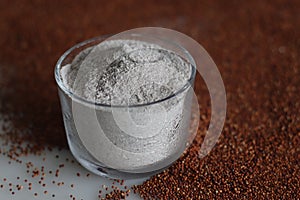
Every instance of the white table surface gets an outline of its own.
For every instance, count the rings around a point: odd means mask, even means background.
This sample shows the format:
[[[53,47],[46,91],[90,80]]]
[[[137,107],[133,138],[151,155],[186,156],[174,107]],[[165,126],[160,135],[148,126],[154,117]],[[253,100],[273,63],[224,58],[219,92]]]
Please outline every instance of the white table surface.
[[[33,199],[40,200],[55,200],[53,199],[62,200],[72,199],[74,197],[78,200],[98,200],[99,190],[106,191],[102,186],[104,185],[111,189],[113,181],[93,174],[85,169],[76,162],[73,163],[70,161],[75,160],[69,150],[62,150],[54,149],[51,151],[44,151],[41,156],[33,155],[23,156],[19,158],[23,163],[19,163],[8,158],[8,157],[0,153],[0,185],[3,185],[0,189],[0,200],[29,200]],[[32,171],[36,168],[40,170],[43,165],[45,176],[43,182],[39,183],[41,181],[42,173],[35,177],[32,177]],[[135,180],[124,181],[126,186],[130,187],[134,184],[142,183],[145,179]],[[0,148],[2,152],[6,151],[9,145],[3,144],[3,139],[0,139]],[[141,199],[131,191],[130,195],[127,199]],[[29,168],[25,164],[32,161],[33,166]],[[55,176],[55,173],[58,168],[60,172],[58,177]],[[114,185],[119,187],[121,190],[125,186],[121,186],[116,183]],[[32,183],[32,189],[29,191],[29,183]],[[59,186],[56,184],[60,182],[65,182]],[[64,164],[65,165],[59,169],[60,164]],[[3,122],[0,118],[0,127]],[[0,134],[4,132],[0,129]],[[18,186],[23,188],[18,190]],[[80,176],[76,175],[80,172]],[[28,182],[24,182],[26,178]],[[44,191],[48,191],[45,195]],[[71,199],[70,195],[74,195]],[[102,196],[103,198],[105,193],[104,192]],[[88,177],[87,174],[91,174]],[[52,196],[54,193],[55,197]]]

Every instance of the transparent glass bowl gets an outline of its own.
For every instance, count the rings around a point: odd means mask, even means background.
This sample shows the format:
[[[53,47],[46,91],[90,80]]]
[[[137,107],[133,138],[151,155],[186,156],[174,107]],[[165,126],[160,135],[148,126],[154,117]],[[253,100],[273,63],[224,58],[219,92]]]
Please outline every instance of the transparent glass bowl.
[[[87,169],[94,173],[105,177],[126,179],[133,178],[139,178],[156,174],[169,166],[180,157],[193,137],[191,137],[190,126],[192,99],[194,94],[193,87],[196,72],[193,59],[187,51],[178,45],[171,42],[152,37],[135,34],[119,36],[117,38],[99,37],[85,41],[74,46],[65,52],[58,61],[55,68],[55,79],[57,83],[66,134],[70,150],[79,163]],[[160,45],[164,49],[172,51],[191,64],[191,72],[190,77],[187,82],[182,88],[166,98],[146,104],[131,105],[127,106],[121,105],[113,105],[101,104],[89,101],[73,93],[71,89],[66,86],[61,73],[61,69],[72,62],[77,55],[86,48],[92,47],[106,40],[113,40],[115,39],[128,39],[142,41]],[[132,123],[133,119],[137,120],[142,123],[152,121],[145,127],[134,129]],[[130,120],[126,117],[129,116]]]

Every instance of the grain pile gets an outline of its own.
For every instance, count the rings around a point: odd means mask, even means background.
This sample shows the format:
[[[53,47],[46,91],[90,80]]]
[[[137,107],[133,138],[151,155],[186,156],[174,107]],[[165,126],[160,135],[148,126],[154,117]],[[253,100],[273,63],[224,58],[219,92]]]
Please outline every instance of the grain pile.
[[[15,129],[9,135],[16,145],[19,141],[29,140],[31,145],[25,152],[31,153],[42,150],[47,146],[66,146],[56,88],[53,78],[53,68],[57,59],[66,48],[78,42],[93,36],[116,32],[136,26],[163,26],[176,29],[193,37],[203,45],[215,60],[221,72],[227,92],[228,104],[227,120],[219,143],[211,153],[201,161],[196,158],[197,149],[203,138],[204,131],[209,121],[209,99],[203,82],[198,78],[196,86],[201,102],[201,124],[197,138],[193,145],[183,157],[169,169],[139,186],[134,187],[134,191],[146,199],[160,198],[171,199],[207,198],[228,199],[238,198],[281,199],[299,199],[300,181],[300,102],[300,64],[299,60],[300,50],[300,21],[299,17],[300,1],[287,1],[276,0],[271,3],[256,1],[209,1],[200,3],[196,1],[185,4],[182,0],[172,4],[157,5],[146,1],[142,9],[138,9],[138,3],[133,1],[128,3],[122,2],[97,3],[92,1],[81,3],[67,2],[62,5],[59,0],[50,3],[35,1],[21,5],[15,2],[0,1],[0,40],[1,48],[0,52],[1,74],[0,89],[1,113],[7,114]],[[125,13],[129,13],[125,23],[119,23],[124,21]],[[86,16],[86,8],[91,13]],[[52,20],[48,20],[49,15]]]

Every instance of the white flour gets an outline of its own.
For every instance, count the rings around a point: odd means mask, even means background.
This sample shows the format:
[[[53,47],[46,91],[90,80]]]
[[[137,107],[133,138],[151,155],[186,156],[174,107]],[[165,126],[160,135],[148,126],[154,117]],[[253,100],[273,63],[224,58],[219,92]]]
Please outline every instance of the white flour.
[[[102,43],[94,48],[81,52],[72,63],[72,66],[67,66],[62,69],[65,75],[64,79],[69,87],[71,86],[72,91],[78,95],[90,101],[104,104],[123,105],[142,104],[151,102],[168,97],[172,92],[176,92],[185,85],[190,75],[190,69],[189,65],[176,55],[160,48],[156,45],[130,40],[114,40]]]
[[[61,73],[65,85],[75,94],[88,101],[108,105],[136,105],[147,104],[164,99],[182,89],[187,83],[191,75],[191,66],[179,56],[156,45],[134,40],[113,40],[104,42],[98,45],[83,51],[74,59],[72,63],[63,67]],[[73,114],[74,120],[72,130],[89,153],[101,163],[108,167],[125,171],[135,170],[144,172],[147,167],[153,168],[156,164],[158,169],[165,159],[172,159],[173,155],[180,154],[185,144],[186,139],[185,126],[189,116],[185,116],[184,102],[188,89],[179,95],[163,102],[141,107],[117,108],[96,106],[90,107],[77,102],[73,103]]]

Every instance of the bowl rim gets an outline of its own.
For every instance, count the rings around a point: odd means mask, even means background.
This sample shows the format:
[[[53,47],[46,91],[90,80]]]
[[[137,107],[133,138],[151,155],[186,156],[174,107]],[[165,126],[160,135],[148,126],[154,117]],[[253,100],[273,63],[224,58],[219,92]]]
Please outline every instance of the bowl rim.
[[[171,41],[165,39],[157,38],[158,39],[165,42],[170,43],[180,48],[187,56],[190,61],[189,63],[191,67],[191,72],[190,76],[185,85],[175,92],[174,92],[170,95],[164,98],[151,102],[140,104],[121,105],[109,104],[99,103],[88,100],[82,97],[81,97],[73,92],[67,87],[66,87],[60,72],[61,68],[63,67],[62,64],[69,54],[75,50],[96,41],[102,42],[109,39],[111,35],[104,35],[102,36],[98,36],[78,43],[67,50],[66,50],[58,60],[55,66],[54,72],[55,80],[59,88],[73,100],[75,100],[82,103],[93,106],[105,107],[122,108],[130,108],[147,106],[156,104],[161,103],[170,99],[182,93],[192,87],[196,76],[196,71],[195,62],[193,58],[189,52],[184,48],[180,45]],[[134,34],[134,36],[141,35],[139,34]],[[113,39],[111,40],[115,40],[117,39]]]

